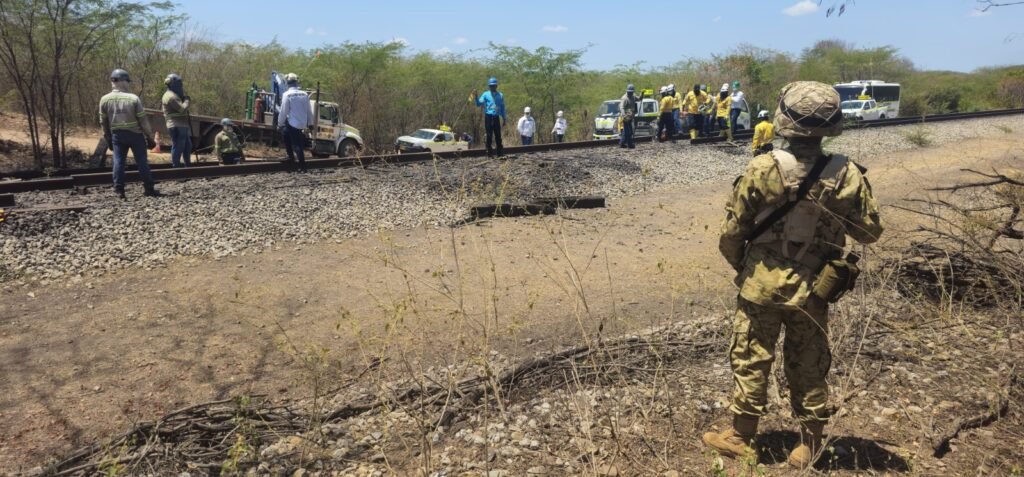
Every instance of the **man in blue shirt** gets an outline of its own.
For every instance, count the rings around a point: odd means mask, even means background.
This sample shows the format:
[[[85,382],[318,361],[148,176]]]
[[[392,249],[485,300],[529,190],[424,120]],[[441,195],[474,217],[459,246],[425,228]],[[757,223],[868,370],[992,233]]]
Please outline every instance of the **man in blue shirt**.
[[[507,121],[503,94],[497,91],[498,83],[496,77],[491,77],[488,82],[489,90],[485,92],[477,97],[475,90],[473,94],[474,99],[478,107],[483,107],[485,115],[486,147],[488,157],[493,157],[492,140],[496,141],[496,152],[499,157],[503,155],[502,133],[501,129],[503,123]]]

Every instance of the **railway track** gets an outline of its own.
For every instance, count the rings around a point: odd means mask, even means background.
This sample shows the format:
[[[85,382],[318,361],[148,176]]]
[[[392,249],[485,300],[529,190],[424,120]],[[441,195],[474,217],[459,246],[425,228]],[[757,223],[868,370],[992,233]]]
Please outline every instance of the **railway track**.
[[[216,163],[209,162],[198,164],[190,168],[172,168],[166,164],[151,165],[153,177],[156,182],[273,173],[294,170],[294,166],[277,162],[250,162],[238,165],[222,166]],[[83,169],[62,171],[68,175],[38,179],[0,181],[0,194],[12,194],[33,191],[72,189],[83,187],[104,186],[110,183],[110,168],[98,169]],[[466,151],[427,153],[375,155],[352,158],[311,159],[306,161],[308,169],[328,169],[344,167],[362,167],[374,164],[401,164],[430,161],[436,158],[451,159],[480,157],[486,155],[485,149],[474,149]],[[874,128],[1024,114],[1024,108],[987,111],[865,121],[848,124],[847,129]],[[617,145],[617,139],[505,147],[506,154],[518,154],[605,147]],[[701,145],[725,142],[724,136],[689,140],[690,145]],[[127,170],[125,182],[139,182],[138,170]],[[751,129],[737,132],[736,139],[746,139],[752,136]],[[636,142],[651,142],[653,138],[638,138]]]

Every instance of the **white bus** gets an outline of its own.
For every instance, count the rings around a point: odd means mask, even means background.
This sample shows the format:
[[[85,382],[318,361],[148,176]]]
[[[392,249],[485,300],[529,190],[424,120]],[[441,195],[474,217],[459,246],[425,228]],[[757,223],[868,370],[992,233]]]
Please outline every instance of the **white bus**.
[[[877,80],[860,80],[847,83],[838,83],[834,85],[835,90],[839,93],[841,100],[844,104],[842,109],[849,110],[871,107],[873,109],[860,114],[865,119],[880,119],[899,117],[901,88],[899,83],[888,83]]]

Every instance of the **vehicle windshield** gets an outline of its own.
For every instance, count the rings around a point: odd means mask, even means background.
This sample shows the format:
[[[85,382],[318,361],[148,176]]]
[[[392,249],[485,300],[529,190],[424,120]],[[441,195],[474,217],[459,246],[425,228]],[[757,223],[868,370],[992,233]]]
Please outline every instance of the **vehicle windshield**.
[[[620,107],[619,101],[603,102],[598,111],[598,116],[613,116],[619,114],[619,105]]]
[[[416,131],[409,136],[419,139],[433,140],[436,134],[435,132],[430,131],[423,129]]]
[[[864,106],[864,101],[845,101],[841,103],[841,109],[860,109]]]

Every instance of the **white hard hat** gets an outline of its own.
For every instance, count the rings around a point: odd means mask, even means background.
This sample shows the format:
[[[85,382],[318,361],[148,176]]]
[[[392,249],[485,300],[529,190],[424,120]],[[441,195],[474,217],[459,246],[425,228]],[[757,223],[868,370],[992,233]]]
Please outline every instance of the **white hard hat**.
[[[761,119],[767,118],[769,114],[770,113],[766,110],[761,110],[758,114],[758,118]]]
[[[563,111],[558,111],[555,117],[562,118],[564,115]]]
[[[667,86],[662,86],[660,89],[660,93],[664,93],[667,92]]]
[[[670,91],[675,89],[675,85],[673,84],[669,84],[667,87],[668,90]]]
[[[723,84],[720,91],[725,92],[727,92],[729,89],[729,84],[727,83],[723,83]]]
[[[524,113],[531,113],[531,108],[528,106],[524,108]]]

